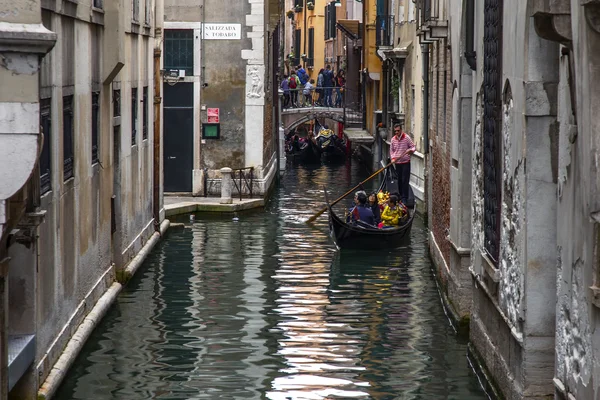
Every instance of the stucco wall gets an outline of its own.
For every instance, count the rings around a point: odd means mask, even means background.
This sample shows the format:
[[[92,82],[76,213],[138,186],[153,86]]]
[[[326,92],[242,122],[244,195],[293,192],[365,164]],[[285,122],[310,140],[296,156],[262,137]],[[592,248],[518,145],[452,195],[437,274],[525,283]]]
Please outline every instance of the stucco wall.
[[[218,108],[220,112],[220,139],[201,139],[201,123],[195,126],[194,177],[194,195],[204,194],[204,177],[208,178],[206,191],[211,194],[218,194],[219,170],[224,167],[237,168],[254,167],[254,178],[258,180],[256,187],[258,193],[263,193],[270,182],[267,178],[273,166],[271,159],[275,152],[274,147],[270,143],[272,106],[266,107],[270,82],[267,64],[267,49],[268,33],[265,29],[267,19],[265,18],[266,6],[264,0],[227,1],[209,0],[197,2],[200,14],[185,15],[186,7],[180,8],[180,2],[171,0],[165,3],[165,19],[168,23],[167,28],[178,29],[192,29],[190,24],[176,25],[182,23],[191,23],[200,30],[203,23],[241,24],[241,38],[224,40],[199,39],[194,49],[196,53],[195,61],[200,64],[197,70],[198,82],[196,111],[201,122],[207,122],[206,108]]]
[[[41,384],[68,340],[84,317],[115,277],[115,268],[121,269],[134,257],[154,231],[152,210],[153,154],[153,58],[154,28],[139,27],[142,34],[132,33],[131,15],[128,11],[125,25],[113,26],[116,20],[107,18],[105,29],[122,29],[125,65],[112,84],[101,84],[109,72],[103,66],[103,60],[114,56],[103,51],[102,38],[105,32],[100,28],[99,54],[93,54],[92,41],[96,26],[90,22],[90,5],[82,3],[77,6],[74,22],[74,53],[78,56],[72,61],[63,52],[63,16],[58,12],[51,11],[51,28],[58,33],[58,44],[47,59],[45,68],[50,74],[50,85],[43,95],[51,97],[51,190],[42,196],[41,208],[46,211],[46,218],[39,230],[39,262],[37,277],[37,350],[35,372]],[[63,176],[63,118],[62,99],[65,94],[72,92],[74,100],[74,177],[64,181]],[[92,162],[92,91],[100,91],[99,103],[98,162]],[[132,146],[131,123],[131,87],[138,87],[137,143]],[[74,85],[66,90],[64,86],[64,62],[74,62]],[[121,117],[113,119],[113,91],[117,87],[121,92]],[[116,232],[111,233],[111,198],[115,194]],[[142,137],[143,107],[147,107],[147,138]],[[99,83],[95,81],[93,60],[99,64]],[[148,103],[142,103],[142,89],[148,86]],[[113,126],[117,122],[121,127],[120,135],[113,135]],[[144,2],[140,2],[141,21],[144,20]]]

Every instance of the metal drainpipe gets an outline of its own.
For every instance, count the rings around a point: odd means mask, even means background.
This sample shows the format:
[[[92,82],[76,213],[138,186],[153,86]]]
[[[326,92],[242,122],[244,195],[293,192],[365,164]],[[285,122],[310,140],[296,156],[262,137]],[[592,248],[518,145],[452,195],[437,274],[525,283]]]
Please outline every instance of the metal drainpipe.
[[[153,203],[154,225],[155,231],[160,232],[160,204],[161,198],[160,194],[161,180],[161,124],[161,105],[162,101],[161,80],[161,66],[162,44],[163,33],[161,25],[158,29],[155,25],[154,71],[154,103],[153,152]],[[157,1],[155,8],[155,21],[162,21],[163,16],[159,9],[162,8],[162,1]]]
[[[387,125],[389,111],[388,106],[388,100],[389,92],[388,81],[389,69],[388,62],[384,60],[382,66],[382,105],[382,126],[385,130],[386,134],[385,138],[381,136],[379,129],[378,128],[379,144],[379,163],[383,158],[383,143],[386,138],[387,140],[387,135],[388,123]]]
[[[275,181],[278,186],[280,183],[280,158],[281,160],[280,147],[279,129],[280,119],[280,111],[281,105],[279,93],[279,88],[277,75],[279,55],[280,31],[282,25],[280,22],[275,29],[272,36],[272,68],[271,75],[272,77],[271,82],[273,82],[272,87],[272,99],[273,103],[272,112],[272,124],[274,128],[274,139],[276,154],[276,172]]]
[[[466,0],[466,47],[464,55],[468,65],[474,72],[476,69],[476,52],[474,49],[474,0]]]
[[[423,152],[424,154],[428,154],[429,150],[428,123],[429,125],[429,44],[422,44],[422,59],[423,67],[422,65],[423,87],[424,94],[423,97],[423,122],[422,133],[424,145]]]

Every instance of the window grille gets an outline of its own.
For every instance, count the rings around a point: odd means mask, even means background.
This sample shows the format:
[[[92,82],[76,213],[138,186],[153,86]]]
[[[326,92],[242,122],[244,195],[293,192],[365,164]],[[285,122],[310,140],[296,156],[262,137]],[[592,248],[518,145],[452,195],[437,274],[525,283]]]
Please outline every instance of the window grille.
[[[51,141],[51,99],[44,99],[40,101],[40,117],[41,121],[40,123],[44,137],[43,148],[40,157],[40,191],[42,195],[50,191],[51,189],[51,147],[50,149]]]
[[[143,130],[142,132],[143,136],[143,140],[147,139],[148,137],[148,90],[150,89],[146,85],[143,89],[142,111],[143,117]]]
[[[138,88],[132,88],[131,97],[131,144],[132,146],[136,145],[137,141],[137,129],[138,107]]]
[[[181,70],[185,70],[186,75],[193,75],[194,63],[194,41],[193,30],[165,30],[164,49],[164,69],[167,70],[174,69]]]
[[[73,115],[73,96],[63,96],[63,179],[66,181],[74,176],[74,139],[73,130],[74,126]]]
[[[120,89],[114,89],[113,92],[113,117],[116,117],[121,116],[121,93]]]
[[[500,183],[500,145],[501,102],[502,58],[501,49],[502,27],[502,0],[485,0],[484,5],[484,81],[483,85],[484,105],[483,147],[484,209],[484,248],[494,263],[498,263],[500,235],[500,202],[501,198]]]
[[[99,119],[99,113],[100,109],[99,98],[100,93],[95,91],[92,95],[92,157],[92,164],[99,162],[98,147]]]

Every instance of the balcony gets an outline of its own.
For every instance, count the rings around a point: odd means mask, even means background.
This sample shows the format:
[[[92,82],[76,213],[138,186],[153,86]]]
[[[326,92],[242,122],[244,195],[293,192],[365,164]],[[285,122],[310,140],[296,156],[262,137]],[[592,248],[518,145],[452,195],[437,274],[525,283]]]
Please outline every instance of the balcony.
[[[377,48],[386,47],[392,48],[394,44],[394,15],[378,15],[376,18],[376,44]]]
[[[437,0],[422,0],[419,7],[420,19],[420,23],[417,30],[417,34],[420,38],[420,42],[423,44],[433,43],[439,40],[448,38],[448,22],[446,19],[440,18],[439,13],[440,5]]]

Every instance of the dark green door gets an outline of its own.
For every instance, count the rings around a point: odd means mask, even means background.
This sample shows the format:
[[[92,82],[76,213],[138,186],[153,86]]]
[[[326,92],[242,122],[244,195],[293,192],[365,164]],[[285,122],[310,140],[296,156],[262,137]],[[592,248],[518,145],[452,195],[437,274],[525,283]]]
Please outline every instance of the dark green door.
[[[193,118],[194,114],[193,99],[193,83],[185,83],[181,82],[172,86],[166,83],[163,85],[164,97],[164,149],[163,153],[164,161],[164,192],[192,192],[193,148],[194,127]]]

